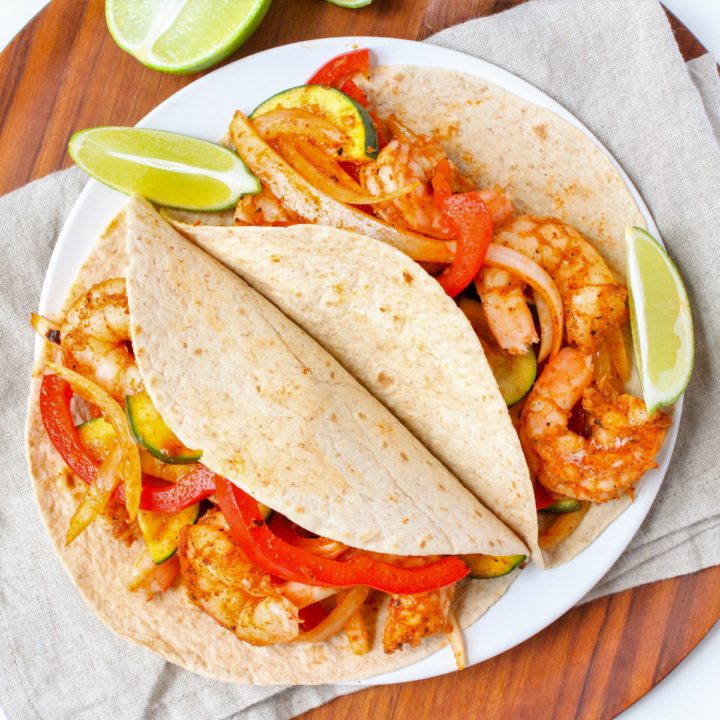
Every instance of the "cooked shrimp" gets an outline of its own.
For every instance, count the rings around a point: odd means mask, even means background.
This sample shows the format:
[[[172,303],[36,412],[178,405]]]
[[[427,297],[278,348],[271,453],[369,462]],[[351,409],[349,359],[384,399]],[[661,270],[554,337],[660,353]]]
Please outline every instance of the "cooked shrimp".
[[[238,638],[256,646],[293,642],[299,635],[298,608],[274,589],[269,575],[250,562],[237,545],[229,531],[223,528],[224,518],[214,515],[196,525],[187,525],[180,531],[178,549],[180,565],[190,601],[214,618],[218,623],[235,634]]]
[[[442,214],[433,201],[431,182],[438,163],[445,161],[450,168],[449,182],[453,193],[475,191],[474,182],[462,175],[454,163],[448,159],[440,143],[435,139],[422,135],[409,138],[404,135],[398,135],[379,153],[377,161],[363,165],[360,170],[360,180],[364,188],[373,195],[393,192],[416,182],[421,183],[414,191],[394,201],[376,204],[372,207],[378,216],[390,224],[413,230],[435,238],[448,239],[449,234],[443,223]],[[494,225],[503,222],[513,213],[511,200],[492,189],[480,190],[480,195],[492,214]]]
[[[539,339],[536,332],[534,322],[523,293],[525,285],[512,273],[502,268],[482,267],[475,281],[476,288],[481,300],[489,328],[502,349],[514,355],[526,354],[530,345],[537,343]]]
[[[63,362],[65,366],[92,380],[116,399],[122,401],[126,395],[136,395],[145,388],[134,358],[127,345],[131,338],[127,293],[124,278],[116,278],[96,284],[84,295],[77,299],[68,312],[61,329],[61,343]]]
[[[568,343],[576,346],[583,354],[591,354],[597,351],[608,336],[629,319],[625,303],[627,292],[614,278],[601,256],[590,243],[574,229],[556,218],[527,215],[514,219],[495,234],[493,242],[513,249],[536,261],[553,279],[562,298],[565,317],[565,327]]]
[[[402,649],[402,645],[407,643],[412,647],[418,647],[423,638],[445,631],[448,625],[448,615],[455,590],[455,584],[440,589],[415,595],[391,595],[388,607],[389,614],[384,626],[383,641],[384,652],[389,654]]]
[[[591,388],[593,377],[591,357],[571,348],[564,348],[549,362],[527,399],[521,415],[520,437],[530,466],[537,478],[547,489],[565,496],[600,503],[619,497],[651,467],[657,467],[653,460],[662,444],[666,430],[671,424],[670,418],[658,411],[649,417],[643,401],[630,395],[617,393],[612,387],[608,376]],[[585,410],[590,416],[590,437],[586,439],[568,430],[568,423],[573,407],[581,399]]]
[[[299,221],[297,214],[285,207],[266,185],[262,184],[261,193],[254,195],[245,195],[238,203],[235,210],[234,218],[237,225],[253,225],[264,226],[271,225],[276,222],[287,223]]]

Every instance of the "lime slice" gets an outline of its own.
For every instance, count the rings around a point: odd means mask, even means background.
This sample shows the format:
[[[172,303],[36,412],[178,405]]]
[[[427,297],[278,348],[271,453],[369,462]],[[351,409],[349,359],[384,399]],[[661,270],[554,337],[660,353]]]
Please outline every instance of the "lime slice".
[[[693,327],[688,297],[677,269],[661,246],[650,234],[638,227],[626,227],[627,258],[632,334],[644,398],[649,413],[653,413],[658,407],[671,404],[678,399],[689,382],[693,365]]]
[[[271,0],[106,0],[106,17],[109,30],[118,45],[148,67],[165,72],[181,74],[194,73],[214,65],[229,55],[251,36],[267,12]]]
[[[326,0],[330,3],[341,7],[348,8],[357,8],[364,7],[370,4],[373,0]]]
[[[154,203],[169,207],[200,211],[217,211],[233,207],[243,195],[259,193],[261,188],[258,180],[235,153],[216,144],[183,135],[157,130],[115,127],[86,129],[71,137],[68,150],[73,160],[87,173],[101,182],[125,194],[137,193]]]

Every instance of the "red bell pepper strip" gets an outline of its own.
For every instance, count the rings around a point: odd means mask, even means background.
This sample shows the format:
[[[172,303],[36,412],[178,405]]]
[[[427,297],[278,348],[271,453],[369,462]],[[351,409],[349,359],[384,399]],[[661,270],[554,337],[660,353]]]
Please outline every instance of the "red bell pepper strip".
[[[541,483],[535,481],[534,487],[534,491],[536,507],[537,510],[541,510],[546,507],[552,504],[555,500],[549,493]]]
[[[320,603],[318,602],[300,609],[298,613],[300,621],[303,623],[303,630],[307,632],[318,626],[321,622],[325,620],[327,616]]]
[[[445,202],[452,194],[452,191],[446,173],[439,167],[440,163],[437,164],[432,181],[433,193],[433,201],[436,207],[441,211]],[[449,228],[448,229],[448,234],[452,234]],[[440,162],[447,164],[445,160]]]
[[[354,100],[365,108],[367,108],[369,103],[364,93],[357,85],[352,78],[348,78],[343,84],[339,90]]]
[[[315,84],[322,85],[332,85],[334,81],[342,76],[357,72],[367,74],[370,66],[369,51],[366,47],[357,50],[342,54],[330,60],[324,65],[308,80],[306,84],[311,85]]]
[[[94,481],[99,465],[88,453],[81,442],[72,417],[70,404],[73,394],[69,383],[56,375],[44,375],[40,392],[40,412],[45,429],[51,442],[66,463],[80,479],[89,484]],[[180,479],[177,483],[170,483],[144,476],[140,505],[140,509],[167,514],[172,514],[192,505],[215,492],[215,474],[203,465],[197,464],[194,470]],[[113,497],[120,503],[125,504],[124,488],[121,483]]]
[[[481,267],[492,239],[492,217],[486,205],[476,191],[448,196],[442,204],[442,212],[444,221],[453,232],[457,242],[455,255],[451,264],[444,274],[437,278],[439,283],[450,297],[454,297],[471,283]]]
[[[257,501],[224,478],[217,478],[216,483],[216,497],[235,540],[251,561],[267,572],[282,578],[316,586],[351,587],[357,585],[368,585],[379,590],[394,594],[415,594],[441,588],[456,582],[468,574],[468,568],[456,557],[449,557],[422,567],[412,568],[401,568],[373,560],[363,555],[354,555],[344,562],[321,557],[292,546],[275,536],[265,522],[260,512]]]

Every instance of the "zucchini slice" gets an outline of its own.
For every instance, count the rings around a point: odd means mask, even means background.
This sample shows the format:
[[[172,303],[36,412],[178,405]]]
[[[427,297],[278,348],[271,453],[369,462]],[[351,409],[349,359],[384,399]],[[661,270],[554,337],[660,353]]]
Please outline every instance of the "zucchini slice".
[[[479,554],[459,555],[458,556],[466,565],[470,569],[470,573],[469,577],[476,579],[490,579],[504,576],[508,574],[526,560],[527,556],[522,554],[510,556],[495,556]]]
[[[192,525],[197,522],[201,505],[197,503],[173,515],[168,515],[140,510],[137,517],[140,528],[147,547],[155,564],[159,565],[171,557],[177,550],[179,532],[186,525]]]
[[[184,464],[197,462],[202,456],[202,451],[192,450],[186,447],[167,426],[155,408],[148,394],[144,392],[138,395],[126,397],[126,404],[131,428],[138,442],[144,447],[155,457],[163,462],[170,464]]]
[[[560,498],[537,512],[544,514],[561,514],[575,512],[581,510],[582,506],[581,502],[573,498]]]
[[[330,87],[319,85],[306,85],[289,89],[272,96],[256,108],[250,116],[250,119],[279,108],[296,108],[303,109],[327,119],[349,135],[351,140],[343,146],[340,160],[354,162],[367,162],[377,158],[379,144],[377,132],[369,113],[357,102],[340,91]]]
[[[103,418],[94,418],[76,427],[82,443],[94,460],[101,462],[109,455],[116,438],[115,432],[111,424]]]
[[[513,405],[530,391],[535,381],[537,373],[537,360],[532,346],[524,355],[512,355],[506,352],[499,347],[488,326],[484,311],[480,302],[469,298],[463,298],[458,305],[470,322],[481,342],[484,352],[504,400],[508,406]]]

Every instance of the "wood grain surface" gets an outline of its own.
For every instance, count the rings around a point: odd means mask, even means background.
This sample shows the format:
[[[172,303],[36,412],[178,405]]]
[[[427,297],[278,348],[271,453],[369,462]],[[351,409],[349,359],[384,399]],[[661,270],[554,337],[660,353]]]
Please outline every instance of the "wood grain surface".
[[[466,671],[415,683],[372,688],[339,699],[301,716],[303,720],[413,720],[482,718],[486,720],[610,720],[657,684],[690,652],[720,616],[720,568],[713,568],[691,575],[636,588],[573,609],[542,632],[512,650]],[[0,55],[0,195],[72,163],[66,151],[69,138],[79,129],[104,125],[133,125],[158,104],[199,76],[171,76],[147,69],[118,48],[105,27],[103,0],[53,0]],[[521,1],[492,2],[488,0],[375,0],[369,7],[352,12],[318,0],[275,0],[258,32],[226,62],[269,48],[314,37],[369,35],[422,39],[453,24],[507,9]],[[702,55],[706,50],[673,16],[669,16],[681,51],[687,60]]]

